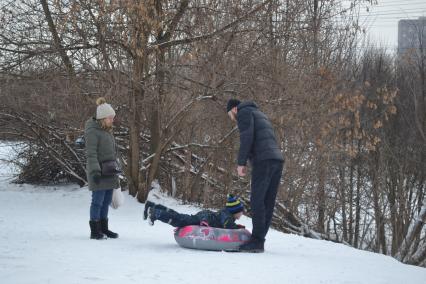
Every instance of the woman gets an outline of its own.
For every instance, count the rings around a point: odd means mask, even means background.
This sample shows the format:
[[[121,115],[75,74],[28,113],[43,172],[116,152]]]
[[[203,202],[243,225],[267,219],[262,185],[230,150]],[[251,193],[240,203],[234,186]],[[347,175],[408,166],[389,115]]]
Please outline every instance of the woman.
[[[119,173],[116,161],[116,146],[112,131],[115,112],[111,105],[106,103],[105,98],[99,98],[96,102],[97,104],[96,117],[90,119],[86,122],[85,129],[85,136],[87,163],[86,166],[89,189],[92,193],[92,199],[90,209],[90,219],[91,239],[118,238],[118,234],[113,232],[108,229],[108,209],[112,199],[113,188],[114,189],[119,187],[119,182],[117,174]]]

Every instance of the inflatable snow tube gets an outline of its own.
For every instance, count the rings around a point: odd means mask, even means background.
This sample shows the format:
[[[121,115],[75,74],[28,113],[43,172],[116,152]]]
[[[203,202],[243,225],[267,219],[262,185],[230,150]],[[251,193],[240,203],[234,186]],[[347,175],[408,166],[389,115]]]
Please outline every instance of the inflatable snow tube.
[[[236,251],[241,244],[246,242],[251,238],[251,233],[245,229],[226,229],[203,226],[195,225],[191,225],[176,229],[174,236],[176,241],[181,246],[187,248],[203,250],[222,251]]]

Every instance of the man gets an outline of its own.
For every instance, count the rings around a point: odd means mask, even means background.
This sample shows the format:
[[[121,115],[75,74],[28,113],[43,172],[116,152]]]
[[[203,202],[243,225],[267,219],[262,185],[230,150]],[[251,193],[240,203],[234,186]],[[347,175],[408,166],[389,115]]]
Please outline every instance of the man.
[[[272,125],[264,113],[259,110],[257,105],[253,102],[241,102],[235,99],[230,99],[227,104],[227,111],[229,116],[232,121],[237,122],[240,134],[240,145],[238,157],[238,164],[237,171],[239,176],[245,176],[247,161],[250,160],[252,168],[251,194],[250,199],[253,229],[250,241],[240,246],[240,251],[247,252],[264,252],[264,246],[265,238],[271,223],[278,188],[281,178],[284,160],[276,139]]]

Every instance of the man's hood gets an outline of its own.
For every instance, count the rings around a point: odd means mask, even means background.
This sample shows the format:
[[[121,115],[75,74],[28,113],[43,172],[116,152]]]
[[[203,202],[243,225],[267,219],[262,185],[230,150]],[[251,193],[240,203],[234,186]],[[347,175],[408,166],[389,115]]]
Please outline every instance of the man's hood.
[[[238,110],[239,111],[244,108],[251,107],[258,109],[256,108],[258,108],[257,104],[251,101],[245,101],[247,102],[243,102],[239,104],[237,108]]]

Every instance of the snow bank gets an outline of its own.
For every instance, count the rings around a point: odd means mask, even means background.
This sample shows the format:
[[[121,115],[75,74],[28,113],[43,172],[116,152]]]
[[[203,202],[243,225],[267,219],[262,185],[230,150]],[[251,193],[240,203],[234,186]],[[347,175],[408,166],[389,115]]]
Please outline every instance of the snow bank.
[[[7,171],[3,167],[0,183],[0,282],[4,284],[43,283],[121,283],[201,283],[205,284],[230,283],[260,284],[277,283],[396,283],[414,284],[424,283],[426,278],[426,269],[402,264],[390,257],[354,249],[347,246],[325,241],[319,241],[281,233],[273,230],[268,234],[265,254],[250,254],[202,251],[181,248],[175,243],[171,226],[158,222],[152,227],[142,220],[143,205],[127,195],[125,205],[117,210],[110,210],[110,228],[120,234],[120,238],[98,241],[89,239],[89,227],[88,223],[90,194],[87,189],[72,185],[61,187],[39,187],[9,184]],[[182,205],[177,201],[164,196],[157,190],[149,197],[180,212],[193,213],[200,209]],[[251,230],[251,220],[244,217],[241,222]]]

